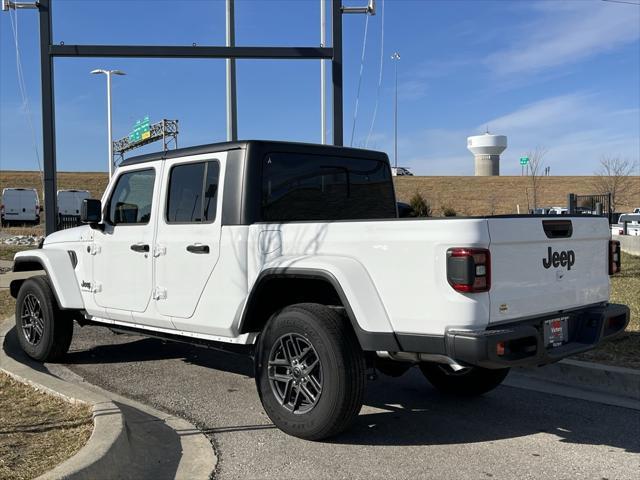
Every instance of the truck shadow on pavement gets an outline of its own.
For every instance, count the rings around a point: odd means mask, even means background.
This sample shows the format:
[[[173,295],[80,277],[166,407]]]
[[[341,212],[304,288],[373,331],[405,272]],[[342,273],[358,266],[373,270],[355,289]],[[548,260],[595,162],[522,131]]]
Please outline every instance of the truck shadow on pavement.
[[[106,332],[101,340],[108,339],[114,343],[107,343],[87,345],[83,342],[72,344],[71,349],[64,359],[64,363],[69,365],[124,363],[150,362],[159,360],[180,359],[187,363],[210,367],[208,357],[212,354],[218,355],[223,359],[232,359],[236,361],[225,361],[224,366],[219,369],[232,373],[253,377],[253,368],[250,360],[244,357],[230,353],[218,352],[201,347],[197,347],[179,343],[150,338],[146,338],[133,335],[111,333],[101,327],[92,327],[98,328]]]
[[[390,378],[380,374],[376,381],[369,382],[362,412],[349,430],[328,442],[334,444],[391,446],[467,444],[549,434],[564,443],[588,445],[604,445],[640,454],[640,412],[633,410],[527,390],[503,386],[479,398],[465,399],[441,394],[431,387],[416,367],[400,378]],[[230,380],[237,386],[238,401],[249,406],[243,412],[254,412],[237,419],[227,418],[226,426],[200,424],[205,432],[231,434],[256,430],[273,430],[273,435],[285,435],[264,422],[265,418],[255,390],[252,362],[249,358],[177,343],[165,343],[159,340],[125,335],[115,335],[100,327],[99,342],[93,336],[93,330],[85,330],[91,336],[76,335],[72,349],[65,359],[65,363],[72,365],[123,364],[173,360],[208,369],[212,382],[221,375],[234,374],[238,378]],[[214,396],[207,408],[219,401],[218,408],[225,409],[224,402]],[[185,367],[180,365],[176,370],[184,371]]]
[[[640,453],[640,412],[633,410],[527,390],[503,386],[481,397],[466,399],[440,393],[431,387],[415,367],[399,379],[385,378],[369,384],[364,405],[375,408],[373,413],[363,411],[352,429],[336,439],[334,443],[372,445],[437,445],[487,442],[533,435],[551,435],[557,437],[561,442],[588,445],[605,445],[635,453]]]

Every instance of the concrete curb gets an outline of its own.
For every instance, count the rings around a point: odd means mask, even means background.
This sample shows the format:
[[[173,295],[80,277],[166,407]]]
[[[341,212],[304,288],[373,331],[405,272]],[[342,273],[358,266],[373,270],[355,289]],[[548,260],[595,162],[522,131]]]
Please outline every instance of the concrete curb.
[[[3,321],[0,330],[0,339],[3,347],[0,353],[0,369],[18,381],[29,384],[38,390],[60,397],[73,403],[84,403],[91,406],[94,424],[92,433],[86,445],[75,455],[40,477],[41,479],[52,478],[86,478],[95,477],[97,464],[104,459],[121,454],[126,454],[127,443],[124,418],[120,410],[110,399],[69,385],[64,381],[56,378],[44,372],[35,370],[26,365],[15,360],[6,354],[4,346],[6,337],[13,327],[13,318]]]
[[[13,317],[0,322],[0,369],[19,381],[29,384],[37,389],[60,397],[73,403],[85,403],[92,407],[94,429],[86,445],[75,455],[41,476],[38,480],[62,479],[145,478],[146,473],[154,478],[209,479],[217,466],[217,458],[209,439],[193,425],[185,420],[159,411],[147,406],[111,393],[89,384],[62,365],[45,365],[17,360],[6,351],[15,349],[15,338],[7,338],[14,326]],[[178,444],[173,463],[167,467],[152,454],[156,443],[164,445],[168,440]]]
[[[520,375],[568,386],[576,387],[635,400],[640,400],[640,370],[606,365],[575,360],[566,359],[557,363],[538,368],[520,368],[516,370]]]

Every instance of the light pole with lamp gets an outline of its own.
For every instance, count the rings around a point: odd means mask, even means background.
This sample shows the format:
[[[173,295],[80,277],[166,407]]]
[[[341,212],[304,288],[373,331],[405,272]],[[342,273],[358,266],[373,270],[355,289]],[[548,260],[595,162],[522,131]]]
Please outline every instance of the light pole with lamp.
[[[113,152],[112,129],[112,113],[111,90],[111,75],[126,75],[124,71],[116,70],[96,69],[91,71],[92,74],[105,74],[107,78],[107,105],[108,151],[109,178],[111,178],[113,173]]]
[[[394,114],[394,143],[395,167],[397,170],[398,164],[398,151],[397,144],[398,122],[398,85],[397,68],[398,62],[401,58],[399,52],[395,51],[391,57],[395,64],[395,91]]]

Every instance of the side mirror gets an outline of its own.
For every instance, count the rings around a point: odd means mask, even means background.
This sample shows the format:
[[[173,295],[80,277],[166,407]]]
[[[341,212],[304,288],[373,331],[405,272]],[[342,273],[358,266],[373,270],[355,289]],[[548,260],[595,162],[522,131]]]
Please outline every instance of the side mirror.
[[[84,199],[82,203],[80,219],[82,223],[88,223],[93,228],[97,228],[97,225],[101,222],[102,218],[102,206],[100,200],[92,199]]]

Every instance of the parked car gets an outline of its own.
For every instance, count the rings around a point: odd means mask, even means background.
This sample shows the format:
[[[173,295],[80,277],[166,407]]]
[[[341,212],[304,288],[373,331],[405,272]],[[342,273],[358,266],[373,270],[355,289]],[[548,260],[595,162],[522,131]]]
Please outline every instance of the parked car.
[[[397,205],[398,217],[403,218],[414,216],[414,211],[410,204],[408,204],[404,202],[396,202]]]
[[[618,223],[617,225],[612,225],[612,234],[616,229],[619,232],[613,234],[637,236],[640,235],[640,213],[633,213],[631,214],[623,214],[619,216]],[[626,233],[624,232],[626,227]]]
[[[551,207],[548,212],[548,214],[553,215],[567,215],[568,213],[568,208],[562,207]]]
[[[395,176],[413,176],[413,174],[408,168],[402,167],[391,167],[392,175]]]
[[[533,209],[531,213],[537,215],[545,215],[549,214],[549,208],[545,208],[541,207],[542,208],[537,208]]]
[[[361,409],[368,377],[373,369],[396,376],[416,365],[436,389],[456,396],[480,395],[497,387],[514,366],[541,366],[590,349],[624,330],[630,318],[627,306],[609,303],[609,276],[620,269],[620,242],[611,241],[606,217],[569,216],[559,219],[543,217],[399,218],[389,161],[385,153],[350,148],[280,142],[246,141],[179,149],[131,158],[122,162],[100,200],[84,200],[81,219],[88,224],[47,235],[42,248],[17,253],[14,260],[14,271],[46,270],[46,275],[11,281],[10,292],[16,299],[16,330],[22,350],[39,362],[62,358],[71,343],[74,325],[95,325],[246,354],[254,362],[256,387],[265,412],[279,429],[298,437],[319,441],[345,430]]]
[[[36,189],[22,188],[5,188],[2,192],[2,200],[0,203],[0,217],[2,226],[8,226],[12,224],[40,224],[40,206],[38,196]]]

